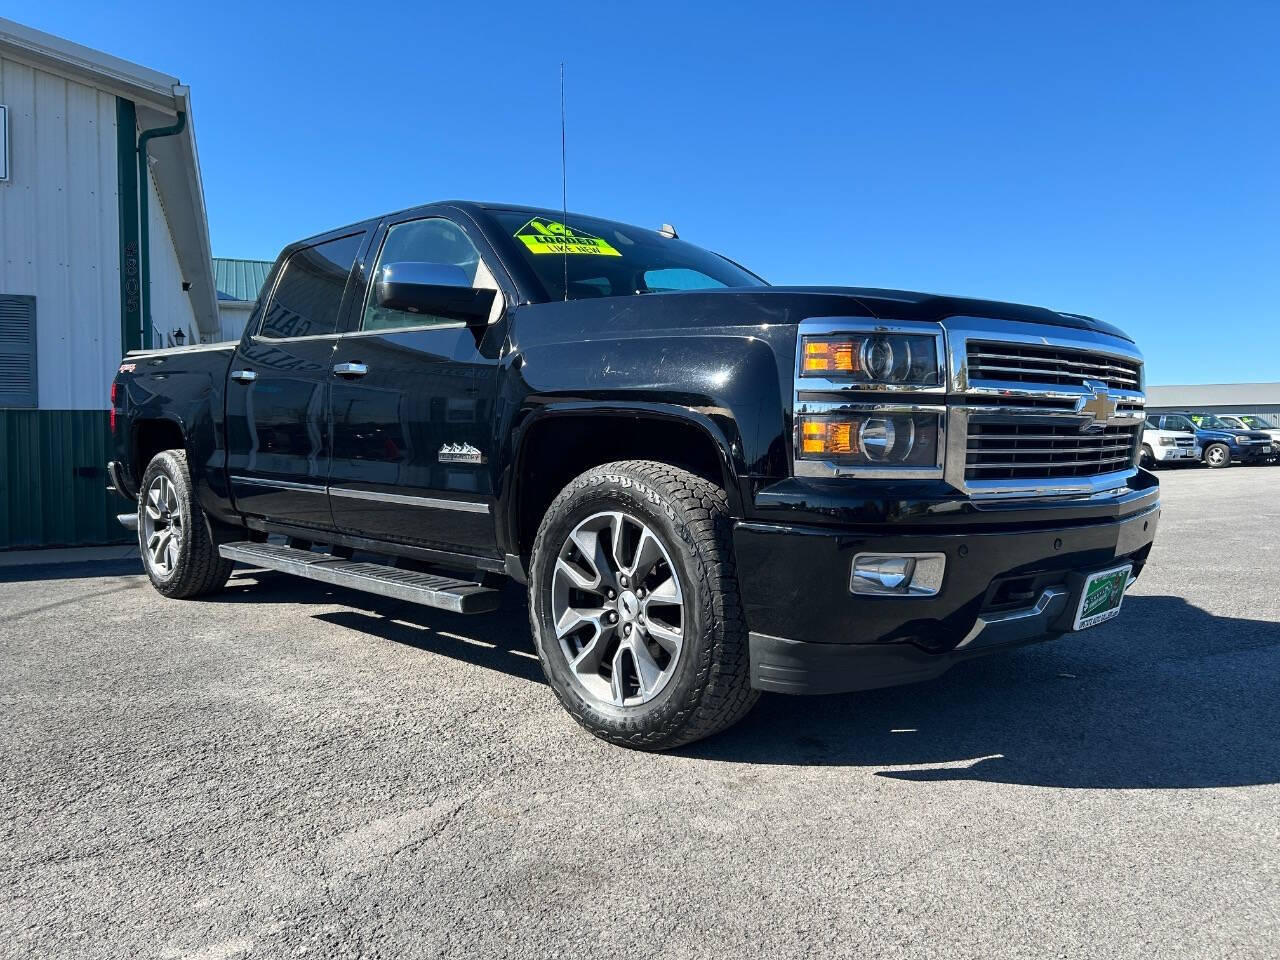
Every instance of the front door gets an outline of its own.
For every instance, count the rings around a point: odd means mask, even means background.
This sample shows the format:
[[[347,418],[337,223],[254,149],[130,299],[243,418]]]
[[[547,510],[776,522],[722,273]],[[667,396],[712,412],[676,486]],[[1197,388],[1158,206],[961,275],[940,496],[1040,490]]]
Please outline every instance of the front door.
[[[474,555],[496,555],[493,501],[490,388],[497,361],[495,351],[480,348],[486,331],[456,320],[378,307],[371,279],[358,317],[338,344],[332,389],[333,451],[329,477],[331,506],[338,529],[361,536]],[[425,262],[460,266],[476,288],[501,290],[471,239],[457,223],[438,216],[390,223],[370,277],[375,279],[382,264]],[[504,301],[499,291],[490,320],[500,317]]]
[[[328,413],[334,353],[351,271],[365,233],[357,232],[298,249],[288,256],[255,330],[246,332],[230,364],[227,387],[228,472],[232,496],[239,512],[281,523],[325,530],[334,528],[326,487],[331,450]]]

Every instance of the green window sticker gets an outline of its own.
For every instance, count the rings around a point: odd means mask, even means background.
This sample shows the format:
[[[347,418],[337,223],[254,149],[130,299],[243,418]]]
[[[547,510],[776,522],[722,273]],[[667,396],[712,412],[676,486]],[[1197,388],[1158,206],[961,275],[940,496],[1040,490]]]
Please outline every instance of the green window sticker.
[[[603,239],[570,228],[562,223],[536,216],[523,226],[513,235],[519,240],[534,254],[621,256],[620,252]]]

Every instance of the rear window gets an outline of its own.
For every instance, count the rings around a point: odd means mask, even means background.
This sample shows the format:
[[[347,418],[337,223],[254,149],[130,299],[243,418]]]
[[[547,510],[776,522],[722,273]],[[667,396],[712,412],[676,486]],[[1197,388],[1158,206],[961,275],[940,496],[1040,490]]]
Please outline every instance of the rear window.
[[[277,339],[331,334],[336,333],[344,291],[364,234],[356,233],[296,251],[287,260],[259,329],[259,337]]]
[[[689,243],[653,231],[604,220],[569,215],[567,224],[562,214],[549,212],[536,216],[523,211],[489,211],[512,248],[532,268],[550,300],[567,299],[582,299],[729,287],[763,286],[764,281],[723,257]]]

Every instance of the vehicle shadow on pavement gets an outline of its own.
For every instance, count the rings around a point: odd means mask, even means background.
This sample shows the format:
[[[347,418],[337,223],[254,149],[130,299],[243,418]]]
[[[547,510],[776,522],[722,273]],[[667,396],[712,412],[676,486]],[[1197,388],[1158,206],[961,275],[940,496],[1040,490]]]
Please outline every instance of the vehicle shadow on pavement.
[[[1080,788],[1187,788],[1280,783],[1280,623],[1216,616],[1175,597],[1129,596],[1122,616],[1111,624],[1055,640],[962,663],[937,680],[921,684],[836,696],[800,697],[766,694],[739,725],[720,735],[675,751],[667,756],[727,762],[875,768],[877,775],[907,781],[972,781]],[[533,682],[545,682],[530,639],[523,589],[509,584],[497,613],[468,617],[266,571],[237,571],[226,592],[210,599],[215,602],[286,603],[349,607],[313,614],[325,622]]]
[[[141,559],[135,556],[129,558],[75,562],[34,563],[0,567],[0,583],[32,582],[48,580],[95,579],[110,576],[142,575],[144,572]]]
[[[879,767],[878,775],[908,781],[970,781],[1078,788],[1189,788],[1280,783],[1280,623],[1216,616],[1175,597],[1131,596],[1115,623],[1045,643],[964,663],[930,683],[847,695],[805,698],[765,695],[745,721],[726,733],[678,751],[684,756],[731,762]]]
[[[315,619],[430,653],[442,655],[532,682],[546,683],[530,636],[523,588],[513,583],[505,586],[498,611],[491,614],[471,615],[457,614],[347,588],[323,585],[280,572],[236,569],[226,591],[207,599],[219,602],[322,604],[328,606],[339,604],[353,609],[313,613]]]

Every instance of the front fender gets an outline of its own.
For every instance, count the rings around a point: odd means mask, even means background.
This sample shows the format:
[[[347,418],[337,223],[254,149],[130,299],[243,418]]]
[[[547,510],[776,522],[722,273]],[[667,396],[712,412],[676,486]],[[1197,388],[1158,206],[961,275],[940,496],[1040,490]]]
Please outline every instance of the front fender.
[[[783,394],[775,348],[763,338],[751,334],[687,335],[674,336],[641,336],[540,344],[518,354],[524,417],[544,407],[573,404],[579,407],[622,408],[638,405],[684,417],[706,430],[722,449],[732,478],[737,483],[756,476],[780,477],[786,475],[790,411],[789,394]],[[789,370],[793,358],[786,357],[781,368]]]

